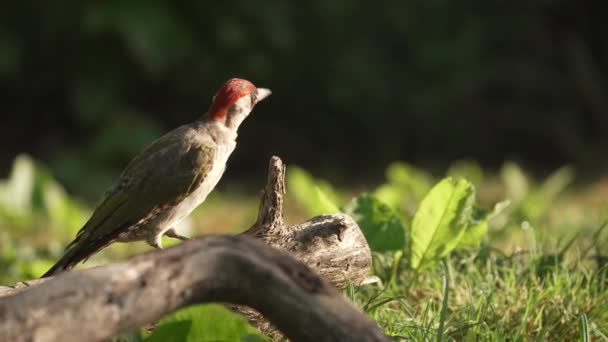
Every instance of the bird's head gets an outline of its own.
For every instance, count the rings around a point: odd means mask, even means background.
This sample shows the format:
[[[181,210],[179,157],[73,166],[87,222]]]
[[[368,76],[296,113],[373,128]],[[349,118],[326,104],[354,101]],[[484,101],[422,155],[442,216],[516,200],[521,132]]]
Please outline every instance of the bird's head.
[[[258,88],[250,82],[246,80],[237,78],[232,78],[225,82],[216,93],[208,112],[209,118],[224,123],[227,128],[236,129],[240,124],[249,114],[257,103],[270,95],[271,91],[265,88]]]

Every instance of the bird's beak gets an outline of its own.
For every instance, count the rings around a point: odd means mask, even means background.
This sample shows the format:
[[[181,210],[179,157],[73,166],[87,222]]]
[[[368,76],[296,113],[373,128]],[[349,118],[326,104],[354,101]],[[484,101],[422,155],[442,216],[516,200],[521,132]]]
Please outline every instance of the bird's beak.
[[[257,88],[255,91],[256,104],[257,103],[258,103],[264,99],[272,94],[271,90],[266,88]]]

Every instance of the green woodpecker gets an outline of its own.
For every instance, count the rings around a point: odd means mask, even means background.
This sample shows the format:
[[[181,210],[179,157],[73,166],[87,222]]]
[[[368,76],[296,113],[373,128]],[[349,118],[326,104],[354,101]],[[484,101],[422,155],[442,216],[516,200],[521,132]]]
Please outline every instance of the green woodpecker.
[[[130,162],[86,223],[68,246],[64,255],[43,277],[51,276],[69,269],[114,242],[124,242],[144,240],[153,247],[162,249],[161,240],[162,235],[183,240],[188,239],[175,231],[175,225],[201,204],[216,185],[224,172],[228,158],[235,148],[238,127],[249,114],[256,104],[271,94],[269,89],[257,88],[247,80],[233,78],[224,83],[215,95],[207,113],[194,122],[175,129],[152,143]]]

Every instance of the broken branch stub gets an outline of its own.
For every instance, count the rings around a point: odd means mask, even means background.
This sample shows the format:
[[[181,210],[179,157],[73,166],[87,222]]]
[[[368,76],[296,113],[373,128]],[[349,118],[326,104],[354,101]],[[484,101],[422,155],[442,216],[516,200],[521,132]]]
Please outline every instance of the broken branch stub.
[[[301,224],[286,226],[283,221],[283,197],[285,193],[285,167],[280,158],[275,156],[269,161],[268,181],[263,191],[257,221],[250,229],[243,233],[261,239],[276,248],[286,251],[326,278],[339,289],[345,287],[348,281],[358,285],[366,279],[370,269],[372,260],[370,248],[361,230],[355,221],[349,216],[343,213],[317,216]]]

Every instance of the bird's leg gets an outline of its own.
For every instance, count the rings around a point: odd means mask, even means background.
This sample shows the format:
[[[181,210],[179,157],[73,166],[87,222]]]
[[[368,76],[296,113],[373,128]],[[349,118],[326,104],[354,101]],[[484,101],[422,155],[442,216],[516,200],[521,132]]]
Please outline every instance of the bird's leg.
[[[162,234],[156,234],[154,235],[148,235],[146,239],[149,245],[157,249],[163,249],[161,240],[162,238]]]
[[[173,227],[168,230],[165,233],[166,236],[169,237],[185,241],[185,240],[189,240],[191,238],[182,235],[178,233],[174,227]]]

